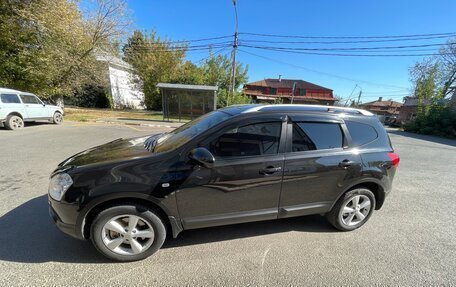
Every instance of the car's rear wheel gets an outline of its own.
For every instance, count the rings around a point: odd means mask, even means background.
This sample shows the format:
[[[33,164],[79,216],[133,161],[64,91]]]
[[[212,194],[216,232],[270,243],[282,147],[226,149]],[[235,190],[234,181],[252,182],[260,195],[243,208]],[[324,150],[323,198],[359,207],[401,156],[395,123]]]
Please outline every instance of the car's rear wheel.
[[[53,123],[59,125],[63,122],[63,117],[62,113],[58,112],[55,112],[53,116]]]
[[[105,256],[110,259],[118,261],[134,261],[143,259],[153,254],[159,250],[163,244],[166,238],[166,230],[164,222],[159,215],[146,207],[138,205],[123,205],[111,207],[105,210],[98,215],[91,226],[91,239],[96,248]]]
[[[373,212],[376,203],[374,194],[369,189],[363,188],[357,188],[347,192],[342,198],[340,198],[333,208],[327,215],[328,221],[336,228],[342,231],[350,231],[359,228],[368,221]]]
[[[20,116],[16,115],[9,115],[6,120],[5,125],[6,128],[10,130],[15,130],[20,129],[24,127],[24,122],[22,118]]]

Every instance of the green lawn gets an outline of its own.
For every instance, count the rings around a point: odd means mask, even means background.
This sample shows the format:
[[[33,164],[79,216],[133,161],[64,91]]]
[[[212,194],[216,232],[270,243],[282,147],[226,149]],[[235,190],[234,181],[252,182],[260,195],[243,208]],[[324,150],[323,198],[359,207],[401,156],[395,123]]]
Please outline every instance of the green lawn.
[[[79,108],[69,107],[65,107],[65,119],[71,121],[76,121],[85,122],[96,121],[102,119],[121,119],[142,120],[146,120],[163,121],[163,115],[161,112],[138,110],[121,110],[99,109]],[[178,119],[170,119],[170,121],[178,121]],[[181,121],[187,121],[186,119]]]

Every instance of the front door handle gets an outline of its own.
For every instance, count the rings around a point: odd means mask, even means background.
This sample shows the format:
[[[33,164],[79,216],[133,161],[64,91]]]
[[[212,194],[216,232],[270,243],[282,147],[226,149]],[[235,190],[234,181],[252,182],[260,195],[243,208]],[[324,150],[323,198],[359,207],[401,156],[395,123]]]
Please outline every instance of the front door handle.
[[[346,159],[342,161],[339,164],[339,166],[345,169],[346,169],[352,165],[354,164],[354,162],[350,160]]]
[[[260,174],[268,175],[278,172],[282,170],[282,167],[277,167],[269,166],[265,168],[260,170]]]

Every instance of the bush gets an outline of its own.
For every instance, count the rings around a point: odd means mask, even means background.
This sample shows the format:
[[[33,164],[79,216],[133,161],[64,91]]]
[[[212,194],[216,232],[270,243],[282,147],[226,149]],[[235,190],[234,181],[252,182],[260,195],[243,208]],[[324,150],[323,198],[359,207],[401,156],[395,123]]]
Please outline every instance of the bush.
[[[82,107],[93,108],[111,108],[113,103],[112,102],[112,98],[110,94],[105,87],[98,85],[86,85],[80,89],[75,92],[73,97],[69,98],[65,98],[65,103],[71,105]]]
[[[237,92],[233,95],[230,95],[230,92],[226,90],[221,90],[218,92],[217,99],[217,107],[220,108],[232,105],[245,104],[250,104],[251,102],[251,98],[242,93]]]
[[[144,104],[147,110],[152,110],[156,111],[158,110],[162,110],[162,96],[159,89],[156,88],[152,89],[148,89],[145,85],[144,90]]]
[[[408,122],[403,126],[404,130],[407,131],[422,134],[434,135],[444,137],[452,138],[456,138],[456,112],[452,110],[448,107],[436,105],[430,107],[428,112],[424,114],[417,116],[415,119]]]

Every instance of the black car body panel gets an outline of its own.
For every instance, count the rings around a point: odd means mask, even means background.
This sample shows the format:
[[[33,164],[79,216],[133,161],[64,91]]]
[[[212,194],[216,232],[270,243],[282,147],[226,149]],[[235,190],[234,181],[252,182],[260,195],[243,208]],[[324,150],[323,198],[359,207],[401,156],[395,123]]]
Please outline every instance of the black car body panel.
[[[187,229],[321,213],[326,213],[346,191],[360,184],[369,184],[376,187],[377,209],[382,206],[385,196],[390,192],[395,170],[387,153],[393,151],[387,134],[376,117],[363,115],[316,110],[299,111],[282,107],[278,109],[268,108],[264,111],[245,112],[258,106],[247,105],[221,109],[218,113],[225,113],[224,120],[203,131],[176,148],[162,152],[150,152],[144,146],[147,137],[117,140],[82,152],[62,162],[54,173],[67,172],[74,182],[59,202],[49,197],[51,217],[64,232],[81,239],[89,236],[89,226],[98,208],[122,201],[140,202],[158,210],[167,217],[174,237],[182,230]],[[216,158],[212,168],[201,166],[189,158],[189,152],[198,147],[205,147],[235,127],[266,122],[280,128],[280,141],[276,144],[277,153],[258,156],[235,156],[231,158]],[[293,123],[301,122],[325,122],[340,125],[343,141],[338,148],[292,152],[292,141]],[[373,127],[372,140],[357,146],[351,136],[347,126],[347,122],[359,122]]]

